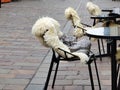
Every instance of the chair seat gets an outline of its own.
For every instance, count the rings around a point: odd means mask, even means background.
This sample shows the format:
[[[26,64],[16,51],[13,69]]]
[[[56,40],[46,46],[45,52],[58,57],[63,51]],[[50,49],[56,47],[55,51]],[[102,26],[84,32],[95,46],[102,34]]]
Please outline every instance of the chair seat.
[[[77,51],[82,52],[88,54],[88,52],[89,52],[91,47],[91,43],[88,37],[84,36],[82,37],[77,41],[75,37],[71,36],[64,36],[62,39],[63,43],[65,44],[70,48],[71,52],[76,52]]]

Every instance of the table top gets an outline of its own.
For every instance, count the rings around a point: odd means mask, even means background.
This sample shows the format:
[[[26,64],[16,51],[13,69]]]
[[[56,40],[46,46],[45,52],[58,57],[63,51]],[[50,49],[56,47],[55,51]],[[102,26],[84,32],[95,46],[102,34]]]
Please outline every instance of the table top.
[[[86,35],[91,37],[98,38],[111,39],[117,39],[118,40],[119,39],[120,41],[120,26],[112,26],[110,27],[103,27],[95,28],[91,28],[87,29],[86,34]]]
[[[113,9],[101,10],[105,12],[107,11],[111,13],[108,14],[104,14],[106,15],[103,14],[98,16],[93,16],[90,18],[95,19],[113,19],[120,18],[120,8],[113,8]]]
[[[103,15],[95,16],[91,16],[91,19],[109,19],[114,20],[112,19],[120,18],[120,15],[117,15],[113,13],[112,13],[108,15]],[[113,16],[113,14],[114,14],[114,15]]]

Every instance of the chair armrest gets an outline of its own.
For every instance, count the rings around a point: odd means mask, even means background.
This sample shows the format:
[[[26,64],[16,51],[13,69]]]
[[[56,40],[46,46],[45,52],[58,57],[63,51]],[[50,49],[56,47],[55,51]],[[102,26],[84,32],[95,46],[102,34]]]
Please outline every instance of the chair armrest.
[[[84,23],[80,23],[83,25],[88,27],[92,27],[92,26]]]
[[[76,26],[73,26],[79,28],[83,30],[83,32],[88,30],[85,29],[85,28],[78,26],[74,25]]]
[[[61,48],[57,48],[60,50],[64,52],[66,58],[68,58],[67,55],[68,54],[72,55],[74,57],[79,57],[75,55],[62,49]]]
[[[68,58],[68,57],[60,60],[65,60],[66,62],[66,60],[70,61],[74,61],[79,60],[78,56],[77,56],[73,54],[63,50],[64,49],[58,48],[60,50],[64,52],[65,53],[72,55],[74,57]],[[96,59],[94,53],[90,51],[89,59],[90,60],[86,62],[86,64],[90,64],[91,63]]]

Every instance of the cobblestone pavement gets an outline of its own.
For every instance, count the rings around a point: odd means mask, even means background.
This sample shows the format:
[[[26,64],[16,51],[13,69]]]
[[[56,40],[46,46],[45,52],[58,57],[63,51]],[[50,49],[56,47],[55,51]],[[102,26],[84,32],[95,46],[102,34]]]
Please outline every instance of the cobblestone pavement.
[[[3,4],[2,5],[0,9],[0,90],[42,90],[44,85],[49,66],[51,58],[51,50],[42,46],[34,37],[31,33],[31,28],[34,23],[39,17],[46,16],[52,17],[60,22],[62,31],[66,33],[70,30],[71,30],[71,26],[69,22],[65,19],[64,12],[65,9],[70,6],[76,9],[82,19],[82,22],[92,25],[92,21],[93,22],[90,18],[90,16],[86,10],[85,6],[87,1],[90,1],[88,0],[17,0],[16,2],[12,2]],[[90,85],[87,66],[84,64],[79,63],[79,61],[74,61],[76,62],[61,62],[60,65],[56,81],[54,90],[91,90]],[[110,80],[111,73],[110,70],[110,59],[108,58],[104,58],[102,62],[98,60],[97,59],[98,68],[100,73],[100,77],[102,85],[102,90],[110,90],[111,81]],[[120,7],[120,2],[116,1],[117,2],[112,2],[112,0],[92,0],[102,8],[112,8],[118,6]],[[94,42],[92,44],[92,49],[96,54],[98,50],[96,46],[97,44],[98,43]],[[52,90],[51,87],[51,82],[50,82],[48,90]],[[98,85],[96,82],[96,90],[98,90]],[[94,73],[94,77],[96,80],[96,77]]]

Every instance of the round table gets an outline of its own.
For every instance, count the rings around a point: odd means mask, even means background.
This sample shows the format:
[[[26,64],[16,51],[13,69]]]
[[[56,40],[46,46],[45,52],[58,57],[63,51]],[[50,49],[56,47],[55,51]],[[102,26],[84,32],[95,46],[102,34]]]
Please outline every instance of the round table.
[[[106,39],[110,39],[111,40],[110,47],[111,51],[110,49],[111,53],[110,51],[111,63],[111,73],[112,77],[111,75],[111,80],[112,88],[111,86],[112,89],[110,90],[119,90],[117,88],[119,88],[120,86],[118,87],[117,84],[117,68],[116,53],[116,48],[117,46],[116,41],[119,40],[120,40],[120,27],[116,26],[112,26],[114,27],[106,27],[92,28],[87,30],[86,33],[87,36],[97,38]]]

